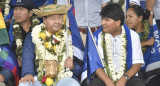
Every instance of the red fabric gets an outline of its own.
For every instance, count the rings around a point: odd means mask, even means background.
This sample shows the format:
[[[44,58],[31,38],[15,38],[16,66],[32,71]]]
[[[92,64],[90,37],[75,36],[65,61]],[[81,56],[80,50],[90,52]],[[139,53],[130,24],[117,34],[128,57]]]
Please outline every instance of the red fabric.
[[[18,86],[19,84],[19,77],[17,72],[17,68],[15,67],[12,71],[13,74],[15,79],[15,85]]]

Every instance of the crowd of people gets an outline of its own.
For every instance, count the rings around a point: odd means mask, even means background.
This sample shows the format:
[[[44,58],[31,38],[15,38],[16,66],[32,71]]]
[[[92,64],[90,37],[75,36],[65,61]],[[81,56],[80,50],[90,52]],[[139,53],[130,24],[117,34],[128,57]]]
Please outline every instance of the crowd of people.
[[[160,15],[160,0],[146,0],[144,9],[140,4],[140,0],[69,0],[46,0],[41,6],[37,5],[38,1],[36,0],[11,0],[10,2],[7,0],[0,0],[0,71],[0,86],[160,86]],[[14,15],[11,19],[4,20],[7,16],[5,11],[9,11],[8,15]],[[10,4],[10,10],[5,9]],[[95,49],[91,49],[91,47],[96,47]],[[91,34],[92,38],[88,38]],[[89,44],[93,41],[93,45]]]

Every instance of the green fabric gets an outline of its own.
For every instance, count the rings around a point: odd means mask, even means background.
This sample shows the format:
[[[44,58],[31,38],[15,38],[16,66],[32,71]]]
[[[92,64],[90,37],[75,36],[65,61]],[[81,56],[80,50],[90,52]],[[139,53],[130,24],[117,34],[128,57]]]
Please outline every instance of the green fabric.
[[[7,52],[3,50],[1,50],[0,55],[0,57],[4,59],[5,60],[6,60],[8,56],[8,52]]]
[[[4,27],[3,29],[0,29],[0,45],[7,44],[9,44],[9,39],[7,31]]]
[[[7,31],[4,27],[3,29],[0,29],[0,45],[7,44],[9,44],[9,39]]]

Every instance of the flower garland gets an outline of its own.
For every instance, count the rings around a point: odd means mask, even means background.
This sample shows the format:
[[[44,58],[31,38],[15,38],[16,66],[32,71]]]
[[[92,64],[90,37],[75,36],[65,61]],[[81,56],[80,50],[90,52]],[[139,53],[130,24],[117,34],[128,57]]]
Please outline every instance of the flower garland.
[[[114,67],[112,55],[112,51],[111,42],[110,34],[108,33],[104,33],[104,32],[102,33],[103,39],[104,41],[102,43],[104,51],[105,66],[105,67],[107,71],[107,73],[111,80],[115,83],[122,77],[126,70],[126,57],[127,53],[126,49],[127,47],[126,45],[127,43],[125,31],[123,26],[122,28],[121,43],[121,56],[120,65],[120,69],[118,73],[115,72]]]
[[[68,69],[64,67],[64,63],[67,57],[66,52],[66,42],[69,42],[69,47],[67,48],[69,48],[68,52],[69,50],[69,55],[72,59],[73,57],[73,50],[72,41],[67,38],[67,31],[64,30],[66,29],[63,29],[58,32],[54,35],[50,35],[52,34],[48,32],[45,30],[45,26],[42,22],[42,24],[38,25],[33,29],[32,34],[31,34],[33,38],[32,40],[35,45],[36,49],[36,65],[38,65],[38,71],[37,69],[38,73],[38,80],[40,80],[41,81],[45,75],[45,71],[46,71],[44,67],[44,61],[47,60],[54,60],[58,62],[58,77],[54,78],[55,82],[52,83],[55,84],[56,84],[57,81],[64,78],[68,77],[72,77],[73,73],[69,70],[65,70]]]
[[[126,0],[118,0],[118,5],[119,3],[122,7],[124,5],[125,1]],[[117,2],[114,0],[109,1],[112,3],[113,3]]]
[[[142,34],[140,38],[141,42],[147,41],[148,39],[149,33],[150,35],[150,30],[149,21],[148,20],[144,20],[143,24],[144,28],[144,32],[143,30]],[[146,46],[142,47],[143,54],[144,53],[147,51],[148,47],[149,46]]]
[[[4,12],[3,15],[4,13],[4,18],[8,15],[10,10],[10,5],[9,7],[10,0],[1,0],[0,3],[0,8],[5,11]]]
[[[16,45],[17,47],[15,51],[15,52],[17,56],[17,57],[21,59],[23,46],[22,45],[24,44],[22,44],[24,40],[22,38],[22,32],[20,26],[17,22],[14,22],[13,25],[13,32],[12,32],[14,36],[14,40],[16,41]],[[33,16],[31,19],[32,22],[31,29],[35,26],[39,24],[41,22],[36,18],[38,17]]]
[[[3,9],[4,11],[5,7],[6,0],[1,0],[0,3],[0,7],[2,11]]]
[[[4,17],[6,17],[9,13],[10,9],[10,5],[9,7],[10,0],[6,0],[6,2],[4,12]]]

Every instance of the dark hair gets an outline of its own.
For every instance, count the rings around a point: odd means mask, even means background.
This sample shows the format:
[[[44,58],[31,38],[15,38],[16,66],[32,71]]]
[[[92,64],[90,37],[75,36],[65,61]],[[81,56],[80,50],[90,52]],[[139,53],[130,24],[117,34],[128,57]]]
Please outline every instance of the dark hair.
[[[128,8],[132,8],[135,13],[138,17],[143,16],[143,20],[142,18],[143,22],[145,19],[149,19],[150,13],[150,11],[146,9],[145,11],[141,6],[137,5],[134,5]]]
[[[120,20],[121,22],[120,26],[121,25],[125,24],[124,23],[124,13],[121,7],[122,6],[117,3],[110,3],[101,9],[103,10],[100,12],[100,14],[102,17],[103,19],[104,17],[113,19],[115,21]]]

